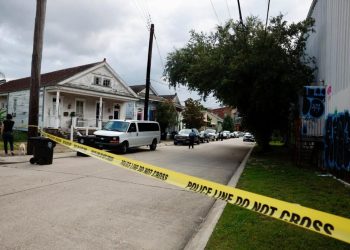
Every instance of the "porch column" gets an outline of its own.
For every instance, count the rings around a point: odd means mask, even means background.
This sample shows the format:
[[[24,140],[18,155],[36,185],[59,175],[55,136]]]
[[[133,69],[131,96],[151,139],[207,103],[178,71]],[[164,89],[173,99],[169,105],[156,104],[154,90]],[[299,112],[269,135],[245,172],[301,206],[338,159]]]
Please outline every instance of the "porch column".
[[[136,101],[134,101],[133,106],[134,106],[133,119],[136,120],[137,120],[137,112],[136,105]]]
[[[56,111],[55,115],[56,125],[57,130],[59,127],[60,122],[59,119],[59,112],[60,100],[59,102],[60,98],[60,91],[57,91],[56,94],[56,108],[55,106]]]
[[[102,106],[103,102],[102,97],[100,97],[99,106],[99,115],[98,124],[98,128],[101,129],[102,127]]]

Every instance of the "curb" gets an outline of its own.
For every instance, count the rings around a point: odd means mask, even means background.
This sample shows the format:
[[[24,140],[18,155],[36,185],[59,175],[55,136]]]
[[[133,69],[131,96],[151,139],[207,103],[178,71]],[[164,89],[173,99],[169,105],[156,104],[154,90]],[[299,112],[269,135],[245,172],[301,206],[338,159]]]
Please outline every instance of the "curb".
[[[213,205],[203,223],[201,223],[199,227],[188,242],[184,248],[184,250],[201,250],[205,248],[214,229],[227,203],[221,200],[216,200]],[[240,165],[237,169],[234,174],[231,178],[227,185],[235,187],[236,186],[241,175],[243,171],[251,153],[254,148],[253,146],[244,158]]]
[[[31,155],[26,155],[24,156],[16,156],[0,159],[0,165],[11,164],[24,163],[29,162],[30,158],[34,157]],[[76,152],[75,151],[73,152],[68,152],[56,153],[53,155],[53,159],[64,158],[75,156],[76,156]]]

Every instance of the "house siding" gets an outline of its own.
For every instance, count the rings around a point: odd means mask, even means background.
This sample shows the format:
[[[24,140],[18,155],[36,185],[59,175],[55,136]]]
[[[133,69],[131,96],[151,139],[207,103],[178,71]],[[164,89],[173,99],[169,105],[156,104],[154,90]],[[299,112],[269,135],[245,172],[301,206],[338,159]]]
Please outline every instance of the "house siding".
[[[306,53],[316,58],[316,63],[317,69],[315,73],[315,82],[319,82],[326,86],[325,114],[324,145],[324,158],[325,166],[333,170],[350,172],[350,117],[349,113],[350,107],[350,18],[350,0],[320,0],[318,1],[314,0],[309,15],[315,19],[315,32],[310,35],[307,42]]]
[[[311,34],[307,42],[306,53],[316,58],[317,69],[315,73],[315,82],[323,81],[327,88],[326,109],[326,115],[344,111],[350,109],[350,49],[350,0],[321,0],[317,1],[311,15],[315,20],[315,32]]]
[[[85,75],[75,78],[68,82],[64,82],[62,85],[72,86],[78,88],[91,89],[100,92],[110,92],[112,91],[127,95],[131,95],[129,90],[125,87],[123,85],[119,80],[115,78],[113,74],[106,68],[106,67],[102,66],[101,67]],[[102,83],[103,79],[110,79],[111,81],[111,86],[109,87],[104,87]],[[94,84],[94,80],[96,76],[101,78],[101,85],[98,85]]]

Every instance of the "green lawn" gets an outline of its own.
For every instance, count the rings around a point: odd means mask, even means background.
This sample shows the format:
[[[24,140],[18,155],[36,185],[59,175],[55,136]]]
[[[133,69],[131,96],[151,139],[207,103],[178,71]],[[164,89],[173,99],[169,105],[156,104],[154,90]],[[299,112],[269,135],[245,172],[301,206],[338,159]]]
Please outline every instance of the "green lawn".
[[[321,176],[322,172],[312,169],[299,168],[290,161],[290,155],[281,146],[274,146],[274,152],[262,155],[254,152],[250,158],[237,186],[238,188],[286,201],[300,204],[304,206],[345,217],[350,218],[350,189],[331,177]],[[229,204],[228,203],[207,245],[206,249],[323,249],[350,249],[350,245],[338,240],[312,232],[272,218]]]

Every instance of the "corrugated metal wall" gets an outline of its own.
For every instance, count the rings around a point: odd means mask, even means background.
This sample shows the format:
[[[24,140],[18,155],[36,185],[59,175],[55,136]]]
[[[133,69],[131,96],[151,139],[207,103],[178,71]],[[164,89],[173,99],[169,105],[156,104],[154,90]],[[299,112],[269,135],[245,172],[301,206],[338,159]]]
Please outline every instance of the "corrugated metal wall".
[[[324,85],[331,86],[328,90],[329,95],[327,95],[326,104],[326,113],[343,112],[350,109],[350,0],[314,0],[315,5],[313,10],[309,13],[315,20],[315,28],[316,32],[312,34],[308,39],[306,53],[311,56],[315,56],[318,69],[315,75],[315,82],[324,81]]]

